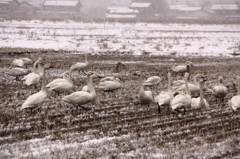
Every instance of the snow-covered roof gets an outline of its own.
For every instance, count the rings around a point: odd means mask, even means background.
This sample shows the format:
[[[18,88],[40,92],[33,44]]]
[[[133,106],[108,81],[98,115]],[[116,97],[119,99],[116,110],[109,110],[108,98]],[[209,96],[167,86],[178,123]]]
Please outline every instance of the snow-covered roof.
[[[126,14],[128,15],[124,14],[108,14],[107,13],[106,18],[118,18],[119,19],[124,18],[122,19],[127,18],[134,18],[137,16],[134,14]]]
[[[0,4],[8,4],[13,1],[15,0],[0,0]]]
[[[237,4],[213,4],[211,7],[212,10],[238,10],[239,8]]]
[[[76,6],[79,1],[77,0],[46,0],[44,4],[44,5],[57,6]]]
[[[179,10],[179,9],[184,7],[188,7],[188,5],[169,5],[169,9],[174,10]]]
[[[130,7],[135,8],[146,8],[150,6],[151,4],[152,3],[142,2],[134,2],[130,4]]]
[[[131,9],[127,7],[121,7],[117,8],[113,9],[113,8],[109,10],[109,13],[122,13],[120,14],[127,13],[138,13],[139,11],[135,9]]]
[[[180,11],[194,11],[201,10],[201,7],[183,7],[178,10]]]

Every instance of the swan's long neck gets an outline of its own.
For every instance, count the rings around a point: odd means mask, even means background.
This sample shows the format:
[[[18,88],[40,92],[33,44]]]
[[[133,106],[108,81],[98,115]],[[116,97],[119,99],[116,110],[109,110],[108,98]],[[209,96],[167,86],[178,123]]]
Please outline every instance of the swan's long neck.
[[[46,92],[47,91],[46,86],[46,79],[45,72],[45,68],[43,68],[43,77],[42,82],[41,91],[45,91]]]
[[[238,90],[238,94],[236,95],[240,95],[240,77],[237,78]]]
[[[171,91],[171,84],[172,80],[171,77],[171,73],[169,73],[168,76],[168,91]]]
[[[196,86],[200,86],[198,82],[197,81],[198,76],[199,78],[199,74],[197,74],[194,78],[194,83]]]
[[[189,90],[188,83],[188,79],[187,78],[189,77],[185,77],[185,88],[186,94],[190,95],[191,97],[191,92]]]
[[[200,88],[200,102],[199,103],[200,107],[204,107],[205,104],[203,96],[203,82],[200,82],[199,86]]]
[[[86,52],[85,55],[85,62],[88,66],[87,54]]]
[[[91,77],[88,76],[89,83],[88,82],[88,87],[90,91],[91,94],[96,95],[95,88],[94,90],[93,83],[93,76],[89,76]]]
[[[37,64],[40,62],[38,60],[34,63],[33,68],[33,73],[39,74],[37,68]]]
[[[63,78],[64,79],[68,80],[67,73],[65,72],[64,71]]]

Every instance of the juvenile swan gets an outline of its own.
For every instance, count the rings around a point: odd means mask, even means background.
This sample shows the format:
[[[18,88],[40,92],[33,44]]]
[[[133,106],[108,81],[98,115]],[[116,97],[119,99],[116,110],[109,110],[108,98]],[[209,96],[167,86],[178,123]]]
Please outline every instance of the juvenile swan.
[[[87,104],[87,103],[95,101],[96,97],[96,93],[94,88],[93,85],[93,78],[98,78],[101,76],[93,74],[94,73],[90,71],[88,72],[87,73],[87,77],[90,81],[88,86],[90,90],[90,94],[89,92],[81,91],[79,91],[72,93],[71,94],[66,96],[62,98],[63,101],[70,104],[75,105],[77,108],[80,107],[86,110],[90,110],[92,108],[87,108],[81,105],[86,104]]]
[[[239,109],[240,109],[240,76],[238,76],[236,77],[238,86],[237,88],[238,92],[236,96],[233,96],[229,102],[228,101],[228,105],[232,107],[233,111],[233,112]]]
[[[184,113],[185,113],[185,109],[186,107],[190,107],[191,105],[191,94],[188,87],[188,82],[189,74],[187,73],[186,72],[184,76],[185,84],[185,89],[186,95],[185,93],[181,93],[174,97],[172,101],[171,102],[171,106],[172,110],[174,110],[178,112],[181,112],[178,110],[182,108],[184,109]]]
[[[136,71],[134,74],[134,75],[139,76],[139,89],[140,87],[139,95],[139,99],[142,104],[147,104],[149,106],[153,101],[153,96],[151,91],[145,91],[144,88],[142,77],[142,73],[141,75],[140,71]]]
[[[46,83],[45,74],[45,69],[47,69],[51,67],[51,65],[47,64],[45,66],[44,64],[43,71],[43,77],[41,89],[39,92],[32,95],[28,97],[24,103],[22,104],[21,109],[31,109],[31,113],[33,108],[34,109],[40,107],[45,101],[47,97]]]

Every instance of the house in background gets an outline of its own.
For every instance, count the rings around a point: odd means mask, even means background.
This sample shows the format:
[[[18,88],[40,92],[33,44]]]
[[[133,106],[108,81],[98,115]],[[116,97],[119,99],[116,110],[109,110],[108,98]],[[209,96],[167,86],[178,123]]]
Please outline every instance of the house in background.
[[[18,7],[18,11],[22,12],[26,15],[31,16],[35,15],[36,11],[41,9],[40,8],[40,7],[33,6],[33,5],[26,1],[22,1],[19,5]]]
[[[1,13],[12,12],[17,10],[20,3],[16,0],[0,0],[0,11]]]
[[[71,14],[75,14],[80,12],[82,6],[80,0],[45,0],[45,1],[42,5],[42,12],[54,13],[69,14],[69,13]]]
[[[136,18],[136,17],[139,12],[138,10],[134,9],[130,9],[129,7],[123,6],[111,6],[107,7],[107,9],[106,18],[111,19],[129,19]]]
[[[230,14],[235,14],[239,13],[239,8],[238,4],[213,4],[210,9],[217,12],[217,13],[229,15]]]
[[[149,2],[134,2],[134,1],[130,4],[129,8],[136,10],[140,11],[139,12],[137,16],[140,19],[147,19],[152,16],[154,16],[154,11],[151,5],[153,4]]]

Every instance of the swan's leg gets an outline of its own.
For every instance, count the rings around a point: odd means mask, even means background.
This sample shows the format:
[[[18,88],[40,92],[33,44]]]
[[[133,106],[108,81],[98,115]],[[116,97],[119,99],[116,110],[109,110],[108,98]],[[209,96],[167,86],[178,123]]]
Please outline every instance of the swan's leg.
[[[222,98],[222,103],[224,103],[224,98]]]
[[[86,76],[87,74],[83,69],[82,71]]]
[[[16,81],[20,81],[20,80],[18,76],[16,76]]]
[[[87,111],[91,110],[93,108],[87,108],[83,106],[79,105],[77,105]]]

